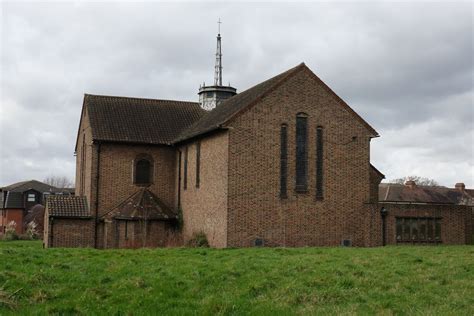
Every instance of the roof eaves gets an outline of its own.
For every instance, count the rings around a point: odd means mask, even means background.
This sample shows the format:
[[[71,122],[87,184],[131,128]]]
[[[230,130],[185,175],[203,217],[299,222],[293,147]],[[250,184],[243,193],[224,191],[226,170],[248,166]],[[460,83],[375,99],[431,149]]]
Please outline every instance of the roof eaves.
[[[383,179],[385,179],[386,178],[384,174],[380,171],[371,163],[370,164],[371,168],[379,174],[382,178]]]
[[[76,137],[76,141],[74,151],[76,154],[78,145],[79,139],[80,129],[82,121],[84,114],[84,112],[86,104],[86,97],[87,99],[89,95],[88,94],[84,94],[83,103],[81,111],[80,122],[79,120],[78,131]]]

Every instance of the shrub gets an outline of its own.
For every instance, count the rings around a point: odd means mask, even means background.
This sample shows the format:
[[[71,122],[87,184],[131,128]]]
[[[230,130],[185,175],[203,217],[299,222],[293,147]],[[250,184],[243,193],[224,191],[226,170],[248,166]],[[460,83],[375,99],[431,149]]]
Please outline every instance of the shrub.
[[[182,247],[183,245],[183,239],[181,231],[177,229],[171,229],[173,230],[169,230],[167,234],[166,242],[165,246],[168,247]]]
[[[34,220],[30,222],[27,225],[26,235],[30,241],[31,240],[38,239],[39,237],[37,229],[37,224]]]
[[[209,245],[207,237],[204,232],[198,232],[200,233],[195,233],[192,238],[188,241],[188,246],[193,247],[201,248],[205,248],[209,247]]]
[[[16,232],[16,227],[17,225],[15,221],[10,221],[7,225],[5,229],[4,237],[4,240],[18,240],[18,235]]]

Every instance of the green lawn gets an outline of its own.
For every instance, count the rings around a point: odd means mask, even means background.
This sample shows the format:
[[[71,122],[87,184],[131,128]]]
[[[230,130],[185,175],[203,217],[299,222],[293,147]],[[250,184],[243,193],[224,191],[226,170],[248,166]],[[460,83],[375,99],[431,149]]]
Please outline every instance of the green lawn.
[[[41,249],[41,242],[0,242],[0,314],[181,314],[316,314],[427,314],[474,315],[474,246],[392,247],[366,249],[350,248],[316,248],[204,249],[185,249],[100,250],[88,249]]]

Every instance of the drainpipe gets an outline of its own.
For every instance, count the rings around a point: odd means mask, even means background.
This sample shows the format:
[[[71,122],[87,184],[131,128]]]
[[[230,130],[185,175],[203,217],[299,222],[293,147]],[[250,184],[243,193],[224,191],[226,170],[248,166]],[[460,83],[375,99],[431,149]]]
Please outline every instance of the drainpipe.
[[[98,213],[99,201],[99,188],[100,168],[100,158],[101,148],[101,144],[99,141],[98,145],[97,156],[97,165],[96,186],[96,194],[95,199],[96,197],[95,204],[95,218],[94,239],[94,248],[98,248],[98,227],[99,217]]]
[[[49,231],[50,235],[50,248],[53,248],[53,243],[54,239],[53,234],[53,227],[54,219],[52,217],[48,217],[50,218],[48,219],[50,224],[49,226],[50,232]]]
[[[177,200],[178,208],[179,210],[181,207],[181,167],[182,153],[179,149],[178,151],[179,155],[178,164],[178,189],[177,196],[178,202]]]
[[[380,212],[382,219],[382,242],[383,246],[386,246],[386,218],[388,211],[384,208],[386,207],[382,207],[382,208],[380,211]]]

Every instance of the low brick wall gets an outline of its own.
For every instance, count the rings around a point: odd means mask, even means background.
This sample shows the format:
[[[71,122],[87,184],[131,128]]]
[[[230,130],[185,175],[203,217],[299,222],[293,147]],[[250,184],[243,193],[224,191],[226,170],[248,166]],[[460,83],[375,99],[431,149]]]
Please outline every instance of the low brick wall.
[[[419,218],[420,220],[429,219],[435,219],[439,220],[441,230],[439,243],[444,244],[468,244],[472,242],[472,224],[471,207],[463,205],[440,205],[399,203],[378,203],[379,211],[383,206],[387,210],[386,223],[386,244],[410,244],[410,242],[402,242],[397,240],[396,223],[396,218],[410,218],[408,219]],[[381,217],[380,213],[375,215]],[[381,233],[379,238],[382,239]],[[379,224],[382,224],[381,219]]]
[[[80,218],[76,219],[68,218],[51,218],[47,229],[45,229],[45,238],[44,243],[45,247],[94,247],[94,220],[89,218]]]

